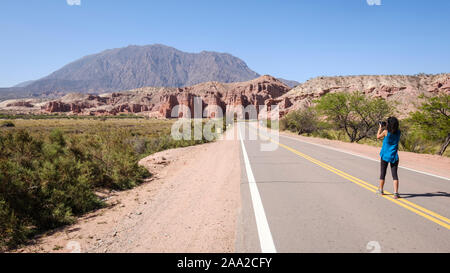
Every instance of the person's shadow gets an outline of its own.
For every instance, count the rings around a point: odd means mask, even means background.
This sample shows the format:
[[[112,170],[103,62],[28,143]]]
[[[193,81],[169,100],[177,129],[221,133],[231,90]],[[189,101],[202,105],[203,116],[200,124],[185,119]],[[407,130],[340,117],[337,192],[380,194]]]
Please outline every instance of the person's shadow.
[[[406,198],[423,197],[450,197],[450,194],[446,192],[444,192],[438,191],[440,192],[430,193],[422,193],[418,194],[406,193],[402,193],[400,194],[401,198]]]

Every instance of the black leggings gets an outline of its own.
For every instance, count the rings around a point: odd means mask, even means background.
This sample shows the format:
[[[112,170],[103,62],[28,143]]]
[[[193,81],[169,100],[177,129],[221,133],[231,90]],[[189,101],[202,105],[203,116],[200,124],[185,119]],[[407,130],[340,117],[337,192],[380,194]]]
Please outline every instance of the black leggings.
[[[385,180],[386,173],[387,167],[389,163],[381,159],[380,170],[380,178],[381,180]],[[398,175],[397,173],[399,161],[398,159],[395,163],[390,163],[393,180],[398,180]]]

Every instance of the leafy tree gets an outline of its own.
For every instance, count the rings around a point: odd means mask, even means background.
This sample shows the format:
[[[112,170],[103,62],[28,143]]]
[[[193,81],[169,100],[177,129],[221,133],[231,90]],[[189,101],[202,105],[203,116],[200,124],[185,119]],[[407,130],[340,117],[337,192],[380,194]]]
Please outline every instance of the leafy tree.
[[[330,93],[317,100],[316,108],[321,114],[325,115],[327,120],[336,128],[345,132],[349,138],[351,142],[357,142],[365,138],[369,138],[375,134],[378,127],[378,122],[393,113],[392,107],[389,103],[382,99],[378,98],[369,98],[359,92],[355,92],[353,93]]]
[[[437,140],[442,142],[442,144],[438,154],[443,155],[450,142],[450,95],[447,94],[429,98],[426,98],[426,100],[419,109],[419,110],[411,114],[410,119],[416,128],[421,131],[424,137],[429,140]],[[423,95],[419,98],[425,98]]]

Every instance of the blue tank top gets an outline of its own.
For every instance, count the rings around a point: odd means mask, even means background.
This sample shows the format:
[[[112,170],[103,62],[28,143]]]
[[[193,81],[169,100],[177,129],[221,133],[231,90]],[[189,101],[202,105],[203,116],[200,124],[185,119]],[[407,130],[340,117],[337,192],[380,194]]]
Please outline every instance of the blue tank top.
[[[392,134],[388,132],[386,137],[384,138],[381,151],[380,150],[380,155],[381,159],[387,162],[394,163],[398,161],[399,160],[398,151],[398,145],[400,138],[401,133],[400,130],[396,132],[398,133]]]

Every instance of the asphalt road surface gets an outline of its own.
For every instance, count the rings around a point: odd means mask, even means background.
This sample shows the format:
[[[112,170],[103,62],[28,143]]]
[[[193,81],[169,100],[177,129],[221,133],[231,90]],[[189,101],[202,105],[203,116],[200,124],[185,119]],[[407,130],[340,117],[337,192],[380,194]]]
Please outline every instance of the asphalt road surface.
[[[259,132],[258,140],[248,140],[249,132],[256,134],[256,124],[242,122],[237,124],[241,137],[241,186],[242,210],[239,218],[236,245],[236,252],[450,252],[450,179],[426,174],[400,168],[399,173],[401,198],[395,201],[390,194],[382,196],[376,194],[379,174],[379,162],[305,142],[289,137],[280,135],[279,138],[266,132]],[[393,191],[391,173],[388,169],[385,187],[385,193]],[[278,148],[273,151],[261,151],[261,144],[274,144]]]

